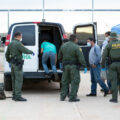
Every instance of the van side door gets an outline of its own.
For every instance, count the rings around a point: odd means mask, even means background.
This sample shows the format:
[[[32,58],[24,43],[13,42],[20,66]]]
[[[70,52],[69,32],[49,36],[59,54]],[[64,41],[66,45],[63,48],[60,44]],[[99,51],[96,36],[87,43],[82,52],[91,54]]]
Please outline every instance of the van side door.
[[[91,37],[95,39],[96,40],[96,44],[98,44],[97,35],[97,29],[96,25],[97,27],[96,23],[92,23],[88,24],[76,25],[74,28],[74,32],[73,30],[74,34],[76,34],[78,40],[78,44],[82,49],[86,62],[87,66],[89,66],[89,52],[91,47],[88,47],[87,44],[87,39]]]
[[[12,32],[12,41],[14,38],[14,33],[19,32],[23,33],[22,34],[22,41],[21,41],[25,47],[33,51],[35,54],[34,56],[29,54],[23,54],[24,63],[23,70],[25,72],[37,72],[38,68],[38,28],[37,24],[34,24],[31,23],[27,24],[17,24],[13,27]]]

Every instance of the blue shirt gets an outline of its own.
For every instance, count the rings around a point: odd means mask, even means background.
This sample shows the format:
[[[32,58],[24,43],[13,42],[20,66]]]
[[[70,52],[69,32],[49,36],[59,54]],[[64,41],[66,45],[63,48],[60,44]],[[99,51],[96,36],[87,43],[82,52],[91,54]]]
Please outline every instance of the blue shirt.
[[[99,46],[97,45],[96,45],[92,47],[89,53],[89,64],[92,64],[90,65],[95,64],[96,65],[100,63],[101,59],[101,51]]]
[[[41,44],[41,48],[43,48],[43,53],[50,52],[52,52],[56,54],[56,46],[53,44],[49,42],[44,42]]]

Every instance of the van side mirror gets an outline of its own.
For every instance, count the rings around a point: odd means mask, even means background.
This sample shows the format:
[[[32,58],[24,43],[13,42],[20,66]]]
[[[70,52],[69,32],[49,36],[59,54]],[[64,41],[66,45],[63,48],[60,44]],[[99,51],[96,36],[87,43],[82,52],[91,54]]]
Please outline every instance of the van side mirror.
[[[3,44],[5,44],[6,38],[7,37],[2,37],[1,40]]]

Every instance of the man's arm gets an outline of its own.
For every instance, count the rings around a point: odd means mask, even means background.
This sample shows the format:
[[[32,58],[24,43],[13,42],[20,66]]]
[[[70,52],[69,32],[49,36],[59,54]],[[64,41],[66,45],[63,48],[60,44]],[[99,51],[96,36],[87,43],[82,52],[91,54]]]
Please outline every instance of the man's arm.
[[[101,52],[100,48],[95,46],[94,51],[96,55],[96,59],[94,64],[97,65],[99,62],[100,64],[101,58]]]
[[[110,44],[108,44],[104,50],[102,56],[102,63],[101,61],[102,68],[105,68],[106,57],[110,55],[109,54]]]
[[[76,54],[78,58],[79,63],[85,68],[87,67],[86,64],[85,59],[83,55],[82,50],[83,49],[79,48],[76,50]]]
[[[19,51],[20,51],[25,54],[33,54],[33,52],[25,47],[24,46],[22,43],[19,43],[17,46]]]
[[[10,62],[10,54],[9,45],[8,47],[5,55],[7,62]]]

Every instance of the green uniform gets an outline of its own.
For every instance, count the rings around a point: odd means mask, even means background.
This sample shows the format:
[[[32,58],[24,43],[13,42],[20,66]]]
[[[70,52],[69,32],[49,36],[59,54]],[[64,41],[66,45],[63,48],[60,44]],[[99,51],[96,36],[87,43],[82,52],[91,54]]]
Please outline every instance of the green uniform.
[[[67,95],[69,87],[69,83],[71,83],[70,100],[71,98],[71,100],[76,98],[79,86],[80,80],[79,68],[78,65],[72,64],[66,64],[63,69],[62,82],[61,94],[61,98],[63,98],[64,99]],[[84,66],[85,68],[86,66],[86,65],[83,54],[81,49],[78,45],[73,42],[70,41],[62,45],[59,52],[58,57],[59,60],[62,61],[63,65],[65,61],[69,62],[74,63],[79,63],[79,64]]]
[[[118,98],[118,88],[120,88],[120,41],[116,40],[112,40],[106,47],[103,53],[102,60],[102,68],[106,67],[105,66],[105,63],[106,57],[110,57],[111,59],[111,64],[109,66],[109,78],[111,82],[111,83],[112,99],[117,100]]]
[[[15,39],[16,40],[12,40],[12,41],[9,45],[7,49],[6,56],[6,60],[10,63],[11,63],[11,74],[12,80],[12,81],[13,97],[17,99],[17,98],[21,97],[21,92],[23,81],[23,71],[22,69],[18,69],[20,68],[15,64],[12,63],[11,62],[11,58],[12,58],[16,57],[17,59],[22,61],[22,53],[28,54],[32,54],[33,52],[24,47],[23,45],[19,40]]]

